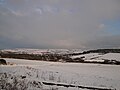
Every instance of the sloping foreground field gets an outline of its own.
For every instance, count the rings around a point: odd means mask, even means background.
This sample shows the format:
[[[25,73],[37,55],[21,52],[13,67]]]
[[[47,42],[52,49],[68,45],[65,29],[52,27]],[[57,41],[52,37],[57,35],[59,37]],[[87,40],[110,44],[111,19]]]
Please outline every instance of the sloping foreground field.
[[[36,61],[32,61],[20,59],[4,59],[8,62],[13,63],[13,65],[1,65],[0,68],[0,90],[120,90],[120,66],[114,65],[109,65],[95,64],[77,63],[66,63],[54,62]]]

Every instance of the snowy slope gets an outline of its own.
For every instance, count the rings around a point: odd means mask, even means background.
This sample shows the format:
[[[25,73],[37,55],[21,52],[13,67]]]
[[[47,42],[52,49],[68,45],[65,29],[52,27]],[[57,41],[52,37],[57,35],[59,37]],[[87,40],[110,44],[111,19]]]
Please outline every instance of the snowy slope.
[[[106,54],[99,58],[99,59],[103,59],[114,60],[120,61],[120,53],[110,53]]]
[[[71,87],[67,88],[62,86],[43,85],[45,84],[41,83],[42,82],[60,83],[64,84],[73,85],[80,86],[78,85],[85,86],[95,87],[106,88],[113,88],[119,90],[120,90],[120,85],[119,87],[120,81],[120,66],[112,65],[89,64],[75,63],[66,63],[54,62],[36,61],[32,61],[20,59],[7,59],[6,58],[7,62],[14,63],[14,65],[5,65],[0,66],[0,75],[2,75],[5,73],[6,73],[8,78],[7,77],[8,82],[12,82],[13,84],[13,79],[10,78],[15,77],[20,81],[23,81],[28,83],[28,90],[49,90],[81,90],[83,89],[76,87]],[[26,78],[25,79],[21,79],[22,76],[26,76]],[[36,86],[33,84],[37,83]],[[84,89],[82,90],[87,90],[88,89]],[[31,84],[32,82],[32,86]]]
[[[89,59],[93,58],[102,56],[98,54],[100,53],[89,53],[89,54],[77,55],[71,57],[72,59],[77,58],[79,58],[85,56],[86,61],[87,60],[91,60]]]
[[[72,59],[79,58],[84,56],[85,57],[84,60],[87,61],[96,61],[100,62],[101,60],[101,62],[105,60],[113,60],[120,61],[120,53],[109,53],[105,54],[95,53],[91,53],[87,54],[79,55],[71,56]]]

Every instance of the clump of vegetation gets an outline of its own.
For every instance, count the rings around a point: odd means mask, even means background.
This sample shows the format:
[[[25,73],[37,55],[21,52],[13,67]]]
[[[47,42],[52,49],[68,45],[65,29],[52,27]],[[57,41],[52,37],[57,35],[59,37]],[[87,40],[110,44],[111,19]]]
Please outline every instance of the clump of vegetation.
[[[26,79],[20,76],[14,76],[10,74],[5,73],[1,73],[3,74],[0,74],[0,90],[29,90],[31,87],[31,90],[36,89],[40,89],[41,90],[42,89],[42,85],[41,82],[35,81],[29,81]]]
[[[0,59],[0,65],[7,65],[6,60],[2,59]]]

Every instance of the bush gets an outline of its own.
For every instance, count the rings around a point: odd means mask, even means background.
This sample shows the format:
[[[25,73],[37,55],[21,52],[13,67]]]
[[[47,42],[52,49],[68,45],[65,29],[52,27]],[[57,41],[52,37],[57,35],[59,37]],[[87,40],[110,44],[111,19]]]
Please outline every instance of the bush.
[[[0,64],[5,65],[7,65],[6,60],[2,59],[0,59]]]

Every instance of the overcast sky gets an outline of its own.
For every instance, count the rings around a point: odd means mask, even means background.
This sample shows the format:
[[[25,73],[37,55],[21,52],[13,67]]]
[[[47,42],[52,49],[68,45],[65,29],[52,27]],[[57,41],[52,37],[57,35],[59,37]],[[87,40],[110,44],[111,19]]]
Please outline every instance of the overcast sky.
[[[119,48],[120,46],[120,0],[0,0],[0,47],[1,49],[6,48],[70,48]]]

